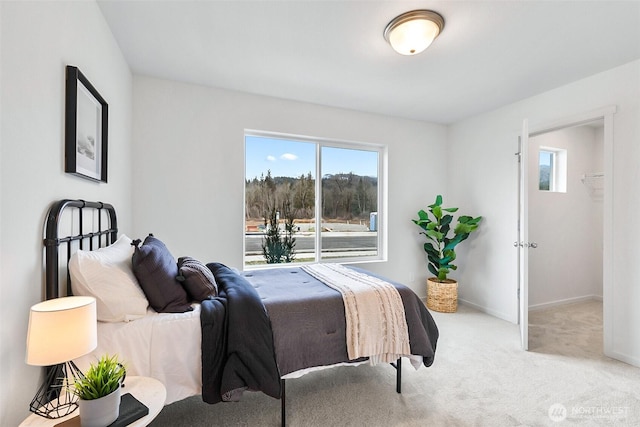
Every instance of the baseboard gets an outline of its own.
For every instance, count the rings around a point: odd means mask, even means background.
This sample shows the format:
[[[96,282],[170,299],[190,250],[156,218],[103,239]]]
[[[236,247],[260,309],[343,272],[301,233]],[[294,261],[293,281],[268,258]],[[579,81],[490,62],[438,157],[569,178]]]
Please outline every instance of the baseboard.
[[[637,358],[632,356],[613,351],[614,352],[608,352],[604,351],[606,356],[623,362],[629,364],[633,366],[640,367],[640,359]]]
[[[458,303],[475,309],[476,310],[506,321],[517,324],[518,320],[516,319],[515,321],[508,315],[504,313],[489,309],[479,305],[460,298],[458,298]]]
[[[529,311],[538,311],[558,306],[566,305],[584,302],[591,301],[602,301],[604,297],[596,295],[587,295],[585,296],[570,298],[532,305],[529,306]]]

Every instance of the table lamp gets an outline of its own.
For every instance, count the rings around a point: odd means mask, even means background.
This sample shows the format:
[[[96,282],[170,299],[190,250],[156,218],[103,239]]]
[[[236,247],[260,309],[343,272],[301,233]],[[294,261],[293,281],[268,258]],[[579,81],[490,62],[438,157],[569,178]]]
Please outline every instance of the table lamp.
[[[30,411],[46,418],[60,418],[73,412],[78,407],[77,398],[68,387],[74,384],[75,379],[84,376],[72,360],[87,354],[97,347],[97,324],[96,301],[94,297],[72,296],[48,300],[32,306],[30,310],[27,340],[26,364],[46,367],[44,381],[30,404]]]

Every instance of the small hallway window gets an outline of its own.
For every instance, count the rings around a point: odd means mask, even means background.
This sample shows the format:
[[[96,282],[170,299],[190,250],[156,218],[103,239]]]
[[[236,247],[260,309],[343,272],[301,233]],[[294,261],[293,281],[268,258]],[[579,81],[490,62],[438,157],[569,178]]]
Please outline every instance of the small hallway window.
[[[539,185],[538,187],[540,191],[559,192],[566,192],[567,172],[567,151],[563,149],[559,149],[547,147],[540,147],[538,164],[539,166]]]

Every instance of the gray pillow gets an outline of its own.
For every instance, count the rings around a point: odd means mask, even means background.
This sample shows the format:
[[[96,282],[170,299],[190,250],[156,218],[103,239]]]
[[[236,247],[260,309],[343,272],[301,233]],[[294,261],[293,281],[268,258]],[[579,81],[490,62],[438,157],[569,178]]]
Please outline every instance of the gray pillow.
[[[179,273],[176,279],[181,282],[189,297],[193,300],[200,302],[204,300],[214,298],[217,294],[217,285],[212,272],[201,262],[191,257],[180,257],[177,264]]]
[[[139,238],[131,243],[135,248],[132,257],[132,265],[133,271],[151,306],[157,312],[164,312],[179,313],[193,310],[190,304],[185,290],[176,279],[178,269],[175,259],[163,243],[150,234],[141,246]]]

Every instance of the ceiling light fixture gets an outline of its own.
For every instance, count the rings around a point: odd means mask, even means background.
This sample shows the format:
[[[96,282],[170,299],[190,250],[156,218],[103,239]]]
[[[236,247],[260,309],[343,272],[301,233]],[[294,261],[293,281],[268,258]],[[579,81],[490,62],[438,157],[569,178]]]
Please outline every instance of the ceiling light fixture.
[[[426,49],[440,33],[444,27],[444,18],[439,14],[433,11],[427,10],[414,10],[402,14],[393,19],[386,27],[384,31],[384,38],[388,41],[395,51],[403,55],[414,55],[419,53]]]

